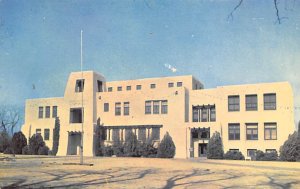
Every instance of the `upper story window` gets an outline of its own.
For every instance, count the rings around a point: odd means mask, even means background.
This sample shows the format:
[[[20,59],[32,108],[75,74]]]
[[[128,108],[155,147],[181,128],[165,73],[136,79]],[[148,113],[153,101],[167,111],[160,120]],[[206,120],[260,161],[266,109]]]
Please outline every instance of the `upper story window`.
[[[103,85],[102,81],[97,80],[97,86],[98,92],[103,92]]]
[[[183,83],[181,82],[177,82],[177,87],[182,87]]]
[[[50,136],[50,129],[44,129],[44,138],[45,142],[47,140],[49,140]]]
[[[70,123],[83,123],[83,109],[81,108],[71,108],[70,111]]]
[[[151,84],[150,87],[151,89],[156,88],[156,84]]]
[[[199,122],[199,110],[197,108],[193,107],[193,122]]]
[[[131,86],[127,86],[126,89],[128,91],[132,90],[131,89]]]
[[[276,110],[276,94],[274,93],[270,93],[272,94],[264,94],[264,110]]]
[[[212,122],[216,121],[216,108],[215,107],[211,107],[210,110],[210,121]]]
[[[240,124],[236,123],[230,123],[228,126],[228,139],[231,140],[240,140]]]
[[[130,110],[129,103],[130,102],[124,102],[124,115],[129,115]]]
[[[174,83],[173,82],[169,82],[171,83],[168,83],[168,87],[170,88],[174,87]]]
[[[240,100],[238,95],[234,95],[236,96],[228,96],[228,111],[239,111],[240,109]]]
[[[257,95],[246,95],[246,111],[251,111],[255,110],[253,111],[257,110]]]
[[[160,102],[161,101],[153,101],[153,114],[159,114]]]
[[[215,105],[205,105],[199,106],[199,105],[197,106],[193,106],[192,109],[192,118],[193,122],[210,122],[208,121],[215,122],[216,120],[216,110]]]
[[[45,111],[45,118],[50,118],[50,106],[46,106]]]
[[[39,107],[38,118],[43,118],[43,107]]]
[[[104,112],[109,112],[109,103],[104,103]]]
[[[141,90],[142,86],[140,85],[136,85],[136,90]]]
[[[82,79],[78,79],[80,80],[76,80],[76,83],[75,92],[83,92],[84,88],[84,81],[86,80]]]
[[[121,104],[122,103],[118,102],[116,103],[115,104],[115,115],[117,116],[121,115]]]
[[[264,126],[264,139],[267,140],[277,140],[277,123],[265,123]]]
[[[122,91],[122,87],[120,86],[118,87],[117,88],[118,91]]]
[[[112,92],[113,90],[113,88],[112,87],[108,87],[108,92]]]
[[[151,106],[152,102],[150,101],[146,101],[145,104],[145,114],[151,114],[151,108],[152,104]]]
[[[201,112],[201,121],[203,122],[207,122],[208,120],[208,109],[207,108],[203,108]]]
[[[167,114],[168,112],[168,101],[167,100],[163,100],[162,102],[161,100],[161,114]]]
[[[57,116],[57,106],[53,106],[52,109],[52,118],[56,118]]]
[[[256,123],[246,123],[246,136],[247,140],[258,140],[258,124]]]

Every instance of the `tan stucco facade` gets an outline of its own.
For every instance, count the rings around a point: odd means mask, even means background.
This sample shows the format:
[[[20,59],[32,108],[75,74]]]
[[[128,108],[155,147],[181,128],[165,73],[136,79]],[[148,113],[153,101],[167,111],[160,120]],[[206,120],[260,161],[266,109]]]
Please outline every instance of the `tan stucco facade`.
[[[124,140],[127,131],[132,130],[141,141],[151,137],[156,141],[161,140],[166,132],[170,133],[176,145],[176,157],[182,158],[197,157],[205,154],[205,150],[209,137],[216,131],[220,132],[223,140],[224,150],[240,150],[246,157],[249,150],[277,150],[294,130],[293,94],[290,84],[286,82],[230,86],[218,87],[214,89],[204,89],[203,84],[192,76],[182,76],[107,82],[102,75],[92,71],[82,72],[71,73],[67,83],[64,96],[60,98],[31,99],[26,101],[25,116],[25,122],[21,130],[27,138],[35,133],[37,129],[41,129],[41,134],[44,138],[44,129],[50,129],[49,140],[44,141],[51,150],[52,146],[53,129],[55,124],[55,118],[52,114],[53,106],[57,106],[57,116],[60,120],[60,137],[58,155],[77,155],[81,133],[81,126],[83,126],[83,152],[85,156],[95,156],[95,143],[99,141],[96,134],[97,128],[102,127],[101,144],[110,145],[116,137],[120,140]],[[264,110],[264,96],[269,94],[275,95],[275,110]],[[246,111],[246,95],[256,95],[257,102],[252,102],[251,106],[256,106],[256,110]],[[229,96],[239,97],[238,111],[229,111]],[[235,140],[230,139],[228,127],[232,124],[239,124],[239,129],[235,131]],[[271,123],[273,130],[271,140],[265,136],[265,126]],[[247,126],[251,122],[253,138],[247,140]],[[83,92],[76,90],[82,77],[84,81]],[[207,120],[202,120],[202,111],[207,111]],[[50,109],[50,118],[45,117],[47,105]],[[193,113],[195,109],[199,110],[198,121]],[[83,104],[83,121],[80,120],[80,112]],[[202,135],[203,128],[209,135]],[[258,128],[253,132],[253,124]]]

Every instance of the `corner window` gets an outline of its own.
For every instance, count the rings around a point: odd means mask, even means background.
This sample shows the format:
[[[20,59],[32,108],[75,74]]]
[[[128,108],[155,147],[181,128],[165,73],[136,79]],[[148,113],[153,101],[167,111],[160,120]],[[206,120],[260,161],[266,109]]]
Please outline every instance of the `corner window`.
[[[236,123],[229,123],[228,128],[228,139],[231,140],[240,140],[240,124]]]
[[[120,86],[118,87],[117,88],[118,91],[122,91],[122,87]]]
[[[228,111],[239,111],[240,109],[240,100],[238,95],[234,96],[228,96]]]
[[[274,93],[270,94],[264,94],[264,110],[276,110],[276,94]]]
[[[141,90],[142,86],[140,85],[136,85],[136,90]]]
[[[112,87],[108,87],[108,92],[112,92],[113,90],[113,88]]]
[[[256,123],[246,123],[246,136],[247,140],[258,140],[258,124]]]
[[[46,106],[45,111],[45,118],[50,118],[50,106]]]
[[[84,79],[79,79],[81,80],[76,80],[76,83],[75,92],[83,92],[84,88]]]
[[[253,111],[257,110],[257,95],[246,95],[246,111]]]
[[[182,87],[183,83],[181,82],[177,82],[177,87]]]
[[[151,84],[150,87],[152,89],[156,88],[156,84]]]
[[[151,114],[151,103],[152,105],[151,101],[146,101],[145,104],[145,114]]]
[[[153,114],[159,114],[160,102],[161,101],[153,101]]]
[[[41,118],[39,119],[43,118],[43,107],[39,107],[38,118]]]
[[[121,103],[117,102],[119,103],[115,103],[115,114],[116,116],[120,116],[121,114]]]
[[[56,118],[57,116],[57,106],[53,106],[52,109],[52,118]]]
[[[83,123],[83,109],[81,108],[71,108],[70,111],[70,123]]]
[[[161,100],[161,114],[167,114],[168,112],[168,101],[167,100],[163,100],[162,102]]]
[[[264,126],[264,139],[267,140],[277,140],[277,124],[275,123],[265,123]]]
[[[102,81],[97,80],[97,86],[98,92],[103,92],[103,85]]]
[[[104,103],[104,112],[109,112],[109,103]]]
[[[131,86],[127,86],[126,89],[128,91],[132,90],[131,89]]]
[[[50,136],[50,129],[44,129],[44,138],[45,142],[47,140],[49,140]]]
[[[168,87],[170,88],[174,87],[174,83],[170,82],[172,83],[168,83]]]
[[[129,103],[130,102],[124,102],[124,115],[129,115],[129,109],[130,111]]]

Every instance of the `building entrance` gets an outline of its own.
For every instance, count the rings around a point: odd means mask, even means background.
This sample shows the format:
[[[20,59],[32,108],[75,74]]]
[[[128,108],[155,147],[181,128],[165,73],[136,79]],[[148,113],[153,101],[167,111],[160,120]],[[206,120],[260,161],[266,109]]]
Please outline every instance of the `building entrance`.
[[[81,137],[81,133],[75,132],[69,132],[68,138],[68,142],[67,155],[79,155],[80,151]]]
[[[198,156],[201,157],[206,157],[207,155],[207,144],[199,144],[198,152]]]

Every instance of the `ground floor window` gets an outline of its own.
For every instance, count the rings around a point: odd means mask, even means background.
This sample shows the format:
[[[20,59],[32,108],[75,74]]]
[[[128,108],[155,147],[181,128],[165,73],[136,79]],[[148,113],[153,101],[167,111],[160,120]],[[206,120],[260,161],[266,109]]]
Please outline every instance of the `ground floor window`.
[[[255,157],[256,153],[257,150],[255,149],[247,149],[247,156],[251,157]]]
[[[229,149],[230,152],[239,152],[239,149]]]
[[[49,138],[50,134],[50,129],[44,129],[44,140],[49,140],[50,136]]]
[[[240,124],[236,123],[230,123],[228,126],[228,139],[231,140],[240,140]]]
[[[266,149],[266,153],[272,153],[272,152],[276,153],[278,151],[275,149]]]
[[[277,138],[277,124],[275,123],[265,123],[264,126],[264,136],[265,140],[276,140]]]

